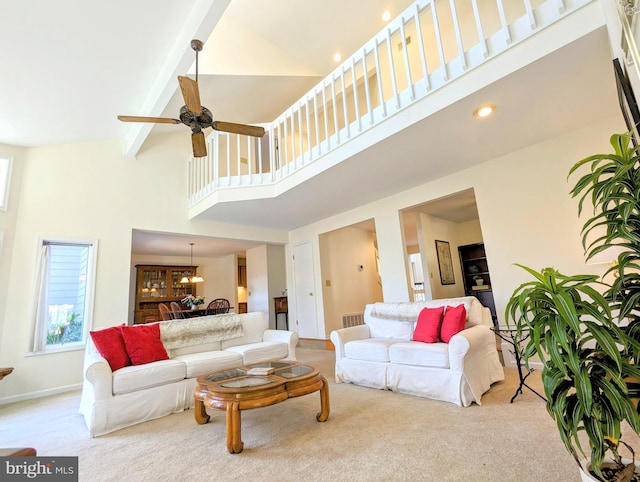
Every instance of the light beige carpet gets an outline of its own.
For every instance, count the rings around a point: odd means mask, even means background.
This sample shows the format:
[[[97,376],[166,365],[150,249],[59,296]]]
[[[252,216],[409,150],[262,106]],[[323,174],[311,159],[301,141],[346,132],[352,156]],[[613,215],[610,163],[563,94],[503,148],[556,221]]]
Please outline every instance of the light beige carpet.
[[[242,413],[243,454],[230,455],[226,450],[224,412],[213,411],[210,423],[202,426],[196,424],[192,410],[141,424],[97,438],[89,438],[82,418],[77,412],[80,393],[74,392],[0,407],[0,446],[35,446],[40,456],[78,455],[80,481],[195,481],[200,480],[331,481],[580,481],[577,468],[559,440],[554,423],[547,414],[542,400],[527,390],[509,403],[517,385],[516,369],[506,369],[506,381],[497,383],[484,395],[481,406],[461,408],[451,404],[348,384],[335,384],[333,376],[334,353],[330,351],[302,348],[298,350],[299,360],[319,367],[330,383],[331,413],[327,423],[318,423],[314,418],[320,407],[318,393],[290,400],[274,406]],[[538,373],[534,373],[529,379],[532,386],[542,392]]]

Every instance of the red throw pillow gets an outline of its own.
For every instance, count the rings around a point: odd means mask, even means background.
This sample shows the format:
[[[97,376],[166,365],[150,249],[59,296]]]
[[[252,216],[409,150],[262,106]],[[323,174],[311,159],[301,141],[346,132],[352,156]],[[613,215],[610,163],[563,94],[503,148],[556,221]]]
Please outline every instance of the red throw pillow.
[[[94,331],[90,331],[90,335],[95,346],[100,355],[104,357],[109,364],[112,372],[132,364],[127,353],[121,330],[122,326],[115,326],[106,329]]]
[[[160,331],[159,324],[154,324],[135,326],[122,326],[122,334],[127,352],[133,365],[140,365],[156,361],[169,359],[168,355],[160,339]]]
[[[420,313],[418,317],[416,327],[412,336],[413,341],[418,341],[428,343],[434,343],[438,341],[443,320],[444,306],[440,307],[434,308],[424,308]]]
[[[464,305],[462,304],[454,307],[448,305],[445,311],[441,329],[440,332],[440,339],[447,344],[453,336],[464,329],[466,320],[466,310]]]

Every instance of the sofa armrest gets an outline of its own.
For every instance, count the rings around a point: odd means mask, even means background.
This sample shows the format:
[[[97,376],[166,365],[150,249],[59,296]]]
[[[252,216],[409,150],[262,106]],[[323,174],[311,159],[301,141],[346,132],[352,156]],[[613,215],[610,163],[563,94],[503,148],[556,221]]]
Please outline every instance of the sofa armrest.
[[[486,325],[477,325],[466,329],[453,336],[449,342],[449,354],[450,370],[465,372],[465,365],[473,366],[476,363],[485,363],[485,358],[487,351],[491,352],[496,350],[496,346],[495,337],[492,331]]]
[[[359,325],[341,329],[332,331],[330,335],[330,338],[335,347],[336,360],[342,359],[344,356],[344,345],[350,341],[370,338],[370,332],[369,327],[366,325]]]
[[[489,308],[483,306],[482,311],[482,317],[483,325],[484,325],[490,328],[494,326],[493,319],[491,312]]]
[[[91,384],[91,390],[94,400],[101,400],[111,398],[113,395],[112,387],[113,375],[110,367],[107,361],[98,353],[86,353],[84,363],[84,384]]]
[[[297,333],[295,332],[283,330],[276,330],[266,329],[263,334],[263,341],[268,342],[273,342],[288,343],[288,351],[287,360],[296,360],[296,356],[295,349],[297,345],[299,338]]]

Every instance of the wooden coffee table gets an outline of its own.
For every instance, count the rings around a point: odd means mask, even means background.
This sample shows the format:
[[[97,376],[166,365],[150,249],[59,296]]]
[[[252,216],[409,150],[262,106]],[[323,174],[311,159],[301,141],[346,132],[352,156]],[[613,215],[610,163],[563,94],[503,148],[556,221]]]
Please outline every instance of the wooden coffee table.
[[[243,443],[241,439],[241,411],[273,405],[288,399],[320,391],[321,410],[316,416],[317,421],[322,422],[327,421],[330,410],[328,382],[314,367],[293,362],[268,362],[209,373],[198,378],[194,394],[195,402],[195,418],[198,424],[206,424],[210,418],[206,411],[206,407],[226,411],[226,426],[227,448],[230,454],[241,453],[243,449]]]

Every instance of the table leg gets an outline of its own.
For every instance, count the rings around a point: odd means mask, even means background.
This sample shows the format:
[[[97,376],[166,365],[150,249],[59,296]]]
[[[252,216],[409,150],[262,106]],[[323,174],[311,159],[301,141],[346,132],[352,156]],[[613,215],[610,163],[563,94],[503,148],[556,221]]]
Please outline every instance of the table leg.
[[[241,413],[239,409],[239,402],[229,402],[226,407],[226,421],[227,443],[227,448],[230,454],[241,453],[243,450],[243,443],[241,439]]]
[[[327,420],[329,416],[330,410],[330,403],[328,383],[324,377],[322,379],[323,384],[320,390],[321,411],[316,415],[317,422],[323,422]]]
[[[526,383],[526,379],[532,372],[530,369],[527,374],[523,375],[522,357],[519,350],[519,347],[514,344],[514,352],[513,352],[516,362],[520,383],[515,393],[511,399],[509,403],[513,403],[518,394],[523,394],[522,388],[526,387],[540,398],[546,402],[546,398],[539,393],[528,385]]]
[[[198,424],[207,424],[211,417],[207,414],[205,406],[202,400],[195,398],[194,415],[196,420]]]

